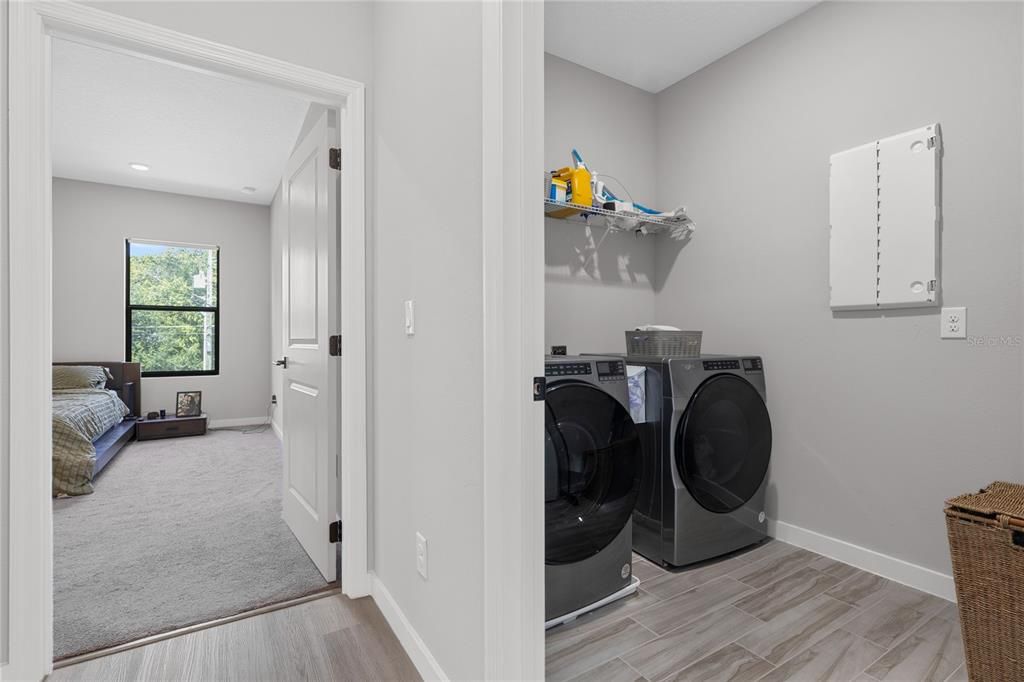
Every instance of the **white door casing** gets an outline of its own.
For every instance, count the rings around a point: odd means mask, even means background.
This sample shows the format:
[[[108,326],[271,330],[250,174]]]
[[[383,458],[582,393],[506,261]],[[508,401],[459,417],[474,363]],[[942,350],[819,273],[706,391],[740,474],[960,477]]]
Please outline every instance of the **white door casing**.
[[[334,545],[329,540],[329,524],[337,520],[338,384],[339,359],[329,356],[329,338],[339,324],[337,287],[339,262],[337,257],[338,171],[329,168],[329,149],[336,144],[337,129],[328,124],[329,112],[325,112],[292,154],[282,181],[285,224],[282,266],[282,321],[284,326],[282,399],[283,415],[282,424],[284,452],[282,517],[328,582],[337,579]]]
[[[9,369],[9,383],[23,387],[18,399],[0,405],[8,432],[0,442],[0,454],[10,465],[0,498],[6,500],[12,518],[5,556],[19,558],[10,564],[8,599],[0,597],[0,609],[16,615],[18,627],[6,631],[8,661],[0,663],[0,679],[41,679],[52,667],[52,539],[49,458],[32,455],[50,449],[49,392],[52,301],[50,297],[51,186],[49,128],[51,105],[48,88],[50,35],[85,42],[142,58],[166,61],[216,75],[283,90],[341,110],[340,125],[346,172],[342,175],[341,237],[344,272],[342,326],[347,330],[341,407],[346,427],[339,437],[344,445],[340,464],[345,491],[342,514],[346,525],[342,591],[352,598],[369,595],[367,481],[367,375],[365,171],[365,86],[359,82],[71,2],[8,3],[8,121],[6,189],[6,253],[0,255],[0,274],[18,295],[1,308],[7,344],[0,343],[0,365]]]

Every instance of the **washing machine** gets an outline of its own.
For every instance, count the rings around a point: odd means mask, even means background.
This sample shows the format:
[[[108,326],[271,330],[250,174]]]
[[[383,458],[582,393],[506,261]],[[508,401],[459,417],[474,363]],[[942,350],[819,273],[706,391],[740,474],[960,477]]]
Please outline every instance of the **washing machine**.
[[[764,507],[766,482],[771,457],[772,429],[767,407],[763,361],[761,357],[705,355],[695,359],[625,356],[630,377],[631,413],[641,440],[643,455],[642,480],[634,513],[633,546],[638,553],[662,565],[681,566],[717,557],[756,543],[767,537]]]
[[[546,627],[550,627],[636,591],[636,582],[632,577],[632,542],[631,521],[639,490],[641,463],[640,440],[629,411],[625,361],[620,357],[548,356],[545,365],[545,535]]]

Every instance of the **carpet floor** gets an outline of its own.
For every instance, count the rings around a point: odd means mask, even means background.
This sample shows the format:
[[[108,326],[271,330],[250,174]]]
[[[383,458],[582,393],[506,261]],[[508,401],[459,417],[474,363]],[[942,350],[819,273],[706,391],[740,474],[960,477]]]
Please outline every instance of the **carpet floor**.
[[[282,463],[280,442],[271,431],[254,435],[221,429],[204,436],[130,443],[97,478],[94,494],[54,500],[54,658],[63,658],[308,594],[326,587],[325,581],[281,518]]]

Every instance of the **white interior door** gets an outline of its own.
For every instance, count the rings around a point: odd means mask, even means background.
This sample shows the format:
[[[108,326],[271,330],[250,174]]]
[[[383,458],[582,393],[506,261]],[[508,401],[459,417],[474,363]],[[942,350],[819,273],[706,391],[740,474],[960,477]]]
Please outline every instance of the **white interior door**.
[[[282,420],[284,461],[283,474],[283,518],[325,578],[331,582],[338,577],[334,547],[329,538],[329,524],[337,519],[337,475],[338,391],[339,359],[329,356],[329,340],[338,324],[337,286],[339,261],[337,251],[339,173],[329,167],[329,153],[337,138],[337,129],[329,124],[328,113],[324,114],[295,150],[287,166],[282,187],[286,221],[282,270],[284,345]]]

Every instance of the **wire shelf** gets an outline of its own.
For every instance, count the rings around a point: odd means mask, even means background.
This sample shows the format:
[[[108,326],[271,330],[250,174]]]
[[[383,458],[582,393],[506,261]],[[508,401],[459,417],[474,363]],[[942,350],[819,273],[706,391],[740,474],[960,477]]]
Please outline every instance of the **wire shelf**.
[[[545,199],[545,216],[580,223],[591,224],[593,220],[600,220],[613,231],[630,231],[640,234],[649,234],[668,233],[677,238],[684,238],[694,231],[694,224],[683,212],[677,217],[656,216],[638,212],[618,212],[596,207]],[[565,209],[574,209],[580,212],[569,216],[555,216],[551,214]]]

